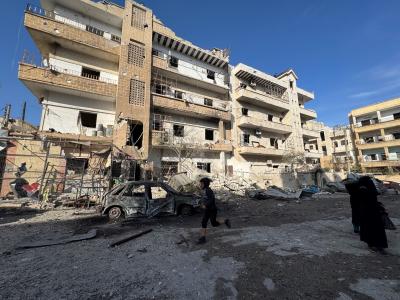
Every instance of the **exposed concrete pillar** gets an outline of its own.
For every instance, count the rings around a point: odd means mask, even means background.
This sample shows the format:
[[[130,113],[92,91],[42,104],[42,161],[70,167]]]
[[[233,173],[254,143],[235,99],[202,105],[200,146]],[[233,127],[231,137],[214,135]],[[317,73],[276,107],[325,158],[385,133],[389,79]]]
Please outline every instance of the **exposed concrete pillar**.
[[[389,158],[389,152],[388,147],[384,147],[384,150],[387,161]]]
[[[380,130],[380,132],[382,137],[386,136],[385,135],[385,131],[382,127]]]
[[[225,125],[223,121],[221,119],[219,122],[219,134],[220,140],[221,142],[225,140],[226,139],[225,132]]]
[[[377,117],[379,121],[381,118],[381,113],[378,109],[377,113]]]
[[[221,151],[220,154],[220,164],[221,174],[225,176],[226,174],[226,156],[225,152]]]

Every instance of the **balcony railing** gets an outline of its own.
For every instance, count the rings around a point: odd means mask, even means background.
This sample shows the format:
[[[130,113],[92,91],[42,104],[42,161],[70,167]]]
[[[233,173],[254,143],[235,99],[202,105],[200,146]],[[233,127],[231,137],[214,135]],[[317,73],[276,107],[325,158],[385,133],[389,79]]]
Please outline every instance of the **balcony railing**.
[[[116,85],[118,84],[118,80],[111,79],[96,75],[81,72],[54,65],[49,65],[48,69],[55,73],[61,73],[76,76],[83,77],[107,83]]]
[[[221,73],[213,72],[214,79],[210,78],[209,75],[210,70],[183,60],[174,61],[175,57],[171,55],[159,50],[153,49],[153,65],[160,68],[165,68],[176,73],[178,73],[191,78],[199,80],[228,89],[229,84],[228,77]]]
[[[368,120],[367,119],[368,123],[364,122],[359,122],[353,125],[357,128],[364,127],[372,125],[384,123],[396,120],[400,120],[400,118],[396,117],[390,118],[385,117],[387,118],[383,118],[379,119],[377,118]]]
[[[121,43],[121,37],[117,35],[111,34],[87,24],[80,23],[76,20],[69,19],[57,14],[52,11],[49,11],[37,6],[31,4],[27,4],[25,12],[27,12],[53,20],[64,24],[69,25],[74,27],[97,35],[117,43]]]
[[[247,86],[245,87],[240,86],[234,91],[240,93],[240,92],[245,93],[243,92],[253,93],[262,97],[268,97],[273,99],[279,101],[283,102],[287,104],[289,103],[288,96],[286,92],[282,94],[278,94],[271,92],[267,90],[263,92],[258,90],[252,89],[247,88]]]
[[[170,86],[164,85],[157,85],[153,84],[151,88],[152,93],[162,96],[168,97],[189,102],[194,104],[203,106],[208,108],[212,108],[225,111],[229,111],[230,105],[225,101],[213,99],[210,98],[212,105],[205,105],[204,102],[207,97],[203,97],[199,95],[192,93],[185,92],[178,90],[174,90],[174,88]]]
[[[379,143],[389,141],[399,140],[400,142],[400,138],[396,138],[392,135],[387,135],[385,136],[375,136],[371,138],[366,140],[367,139],[362,139],[356,142],[356,143],[360,145],[371,144]]]

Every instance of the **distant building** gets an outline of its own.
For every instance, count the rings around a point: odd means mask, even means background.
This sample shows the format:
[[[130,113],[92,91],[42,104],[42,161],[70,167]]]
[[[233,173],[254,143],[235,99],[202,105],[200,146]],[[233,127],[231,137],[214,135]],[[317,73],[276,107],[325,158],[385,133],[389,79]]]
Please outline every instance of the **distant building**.
[[[395,170],[400,171],[400,98],[396,98],[391,100],[380,102],[353,110],[349,113],[349,118],[354,138],[357,157],[358,162],[364,171],[374,171]]]

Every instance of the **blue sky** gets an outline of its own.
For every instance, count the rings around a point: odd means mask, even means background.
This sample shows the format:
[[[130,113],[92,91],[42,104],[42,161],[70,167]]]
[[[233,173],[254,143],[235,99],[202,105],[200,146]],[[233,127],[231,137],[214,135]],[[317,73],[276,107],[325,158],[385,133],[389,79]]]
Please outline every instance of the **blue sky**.
[[[231,52],[231,64],[242,62],[271,74],[277,73],[288,68],[293,68],[299,77],[298,85],[303,88],[315,92],[316,99],[307,106],[318,111],[318,119],[330,125],[347,123],[347,114],[351,109],[379,101],[400,96],[400,39],[399,22],[400,0],[290,0],[282,1],[250,0],[242,3],[230,0],[204,0],[200,1],[170,0],[144,0],[144,4],[152,9],[159,18],[180,36],[203,48],[229,48]],[[13,117],[19,117],[23,101],[28,101],[28,120],[36,124],[39,122],[41,109],[33,95],[17,80],[17,64],[22,55],[24,49],[28,49],[38,60],[40,56],[22,24],[24,8],[27,2],[23,0],[7,1],[7,8],[3,7],[0,20],[0,31],[3,43],[0,59],[1,66],[0,81],[0,107],[10,102],[13,106]],[[37,5],[39,0],[34,0],[30,2]],[[113,1],[122,5],[123,0]]]

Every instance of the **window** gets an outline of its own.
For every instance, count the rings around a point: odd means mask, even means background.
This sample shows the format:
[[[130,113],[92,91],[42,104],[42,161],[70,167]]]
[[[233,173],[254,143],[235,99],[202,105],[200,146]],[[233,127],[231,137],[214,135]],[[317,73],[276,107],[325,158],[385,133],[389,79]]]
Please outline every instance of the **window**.
[[[207,78],[210,79],[215,80],[215,72],[210,70],[207,70]]]
[[[363,120],[362,122],[361,120],[361,125],[364,126],[370,125],[371,124],[370,120]]]
[[[293,89],[294,83],[293,85],[293,81],[288,82],[290,83],[290,88]]]
[[[393,114],[393,116],[395,120],[400,119],[400,113],[397,113]]]
[[[338,142],[336,141],[334,141],[334,148],[338,147]]]
[[[128,46],[128,64],[132,64],[139,67],[143,67],[145,55],[145,51],[144,47],[136,44],[130,43]]]
[[[270,138],[270,145],[277,148],[278,144],[277,146],[277,139],[275,138]]]
[[[166,93],[167,87],[164,85],[158,83],[157,82],[154,86],[155,93],[163,95],[167,94]]]
[[[173,128],[174,136],[180,137],[184,137],[184,126],[180,125],[173,125]]]
[[[250,134],[246,134],[246,133],[242,135],[243,140],[243,144],[246,145],[250,143]]]
[[[327,149],[326,146],[322,146],[322,150],[326,156],[327,153]]]
[[[111,34],[111,40],[118,43],[121,43],[121,38],[120,37],[113,34]]]
[[[208,140],[213,141],[214,139],[214,130],[212,129],[205,129],[205,139]]]
[[[160,114],[155,114],[153,118],[153,130],[158,131],[163,131],[163,116],[159,115]]]
[[[134,185],[131,185],[127,187],[123,194],[123,196],[132,197],[145,197],[145,186],[143,185],[138,186]]]
[[[155,56],[160,56],[160,52],[158,50],[154,49],[152,49],[152,55]]]
[[[183,99],[184,97],[184,93],[181,91],[175,91],[175,98],[179,99]]]
[[[197,164],[197,168],[205,171],[209,173],[211,173],[211,163],[198,162]]]
[[[239,87],[243,89],[246,89],[247,87],[248,86],[244,83],[240,83]]]
[[[325,134],[322,130],[320,133],[321,140],[324,141],[325,141]]]
[[[204,105],[209,106],[213,106],[213,100],[212,99],[204,98]]]
[[[84,77],[90,78],[92,79],[99,80],[100,76],[100,72],[89,68],[83,67],[82,66],[81,76]]]
[[[394,140],[395,139],[397,139],[395,140],[400,139],[400,132],[396,132],[398,133],[393,133]]]
[[[346,145],[346,141],[344,140],[342,140],[341,143],[342,146],[345,146]]]
[[[272,122],[273,120],[273,115],[268,114],[267,117],[268,115],[268,121]]]
[[[84,127],[92,128],[96,128],[97,122],[97,114],[84,112],[80,112],[80,117],[81,125]]]
[[[314,146],[313,145],[309,145],[309,149],[312,150],[314,149]]]
[[[175,57],[171,56],[169,60],[169,62],[170,66],[175,67],[177,68],[179,64],[179,59]]]
[[[242,110],[242,115],[244,116],[248,116],[248,110],[249,109],[245,108],[240,109]]]
[[[371,156],[370,154],[371,160],[377,160],[377,154],[371,154]]]
[[[70,172],[76,175],[77,174],[83,174],[88,167],[88,159],[76,158],[67,158],[66,161],[66,168],[67,172]]]
[[[279,122],[282,122],[283,120],[283,118],[281,116],[279,119]]]
[[[172,161],[161,161],[161,171],[163,176],[173,175],[174,174],[178,173],[178,162]]]
[[[145,83],[141,81],[135,79],[131,79],[130,83],[129,102],[131,104],[138,106],[144,106],[144,105]]]
[[[154,186],[149,190],[149,199],[158,200],[166,199],[168,194],[168,192],[164,189],[162,187]]]
[[[104,36],[104,31],[92,26],[88,25],[86,25],[86,31],[93,33],[100,36]]]

